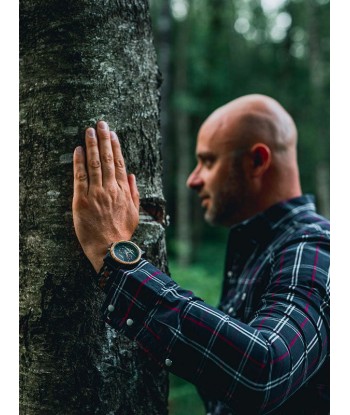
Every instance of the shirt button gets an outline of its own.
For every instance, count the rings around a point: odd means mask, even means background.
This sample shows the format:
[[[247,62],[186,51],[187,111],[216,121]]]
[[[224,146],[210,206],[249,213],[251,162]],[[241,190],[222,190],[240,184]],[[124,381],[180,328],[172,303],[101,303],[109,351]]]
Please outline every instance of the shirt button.
[[[111,304],[107,306],[109,307],[107,308],[109,312],[113,312],[115,309],[115,307]]]
[[[242,301],[245,300],[247,294],[245,292],[241,295],[241,299]]]
[[[132,319],[127,319],[126,323],[128,327],[129,326],[132,326],[134,322]]]
[[[172,365],[172,360],[168,359],[165,359],[165,365],[169,367]]]
[[[233,306],[232,308],[231,306],[228,310],[228,313],[232,313],[234,310]]]
[[[228,271],[227,274],[227,275],[230,279],[233,275],[233,272],[232,271]]]

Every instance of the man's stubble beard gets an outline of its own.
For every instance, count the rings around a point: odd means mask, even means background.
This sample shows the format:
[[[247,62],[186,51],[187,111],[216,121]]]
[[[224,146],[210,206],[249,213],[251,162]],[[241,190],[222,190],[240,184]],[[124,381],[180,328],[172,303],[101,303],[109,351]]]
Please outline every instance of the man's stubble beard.
[[[211,205],[205,212],[204,217],[207,222],[208,223],[213,226],[231,226],[241,221],[244,210],[245,201],[247,198],[247,190],[243,172],[236,167],[236,172],[234,168],[233,168],[229,177],[225,181],[225,185],[212,196]]]

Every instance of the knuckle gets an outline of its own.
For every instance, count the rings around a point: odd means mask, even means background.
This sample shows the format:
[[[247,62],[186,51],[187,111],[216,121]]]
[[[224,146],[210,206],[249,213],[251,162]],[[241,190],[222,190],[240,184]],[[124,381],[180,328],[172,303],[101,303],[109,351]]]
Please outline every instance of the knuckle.
[[[100,167],[101,164],[99,160],[95,159],[91,159],[93,160],[90,160],[89,164],[91,168],[95,169]]]
[[[88,180],[88,176],[86,171],[84,170],[86,169],[77,169],[74,176],[75,180],[79,182],[83,182]]]
[[[108,186],[106,190],[107,190],[107,193],[111,196],[115,196],[118,192],[118,190],[116,186],[112,185],[110,186]]]
[[[115,167],[120,169],[124,169],[125,165],[124,166],[124,162],[123,160],[119,158],[120,159],[117,159],[114,161]]]
[[[105,163],[111,163],[113,161],[113,157],[111,153],[106,153],[102,154],[102,161]]]
[[[86,173],[82,172],[77,172],[75,177],[78,182],[83,182],[87,181],[88,177]]]
[[[98,143],[96,137],[93,137],[89,136],[86,141],[87,145],[90,147],[97,147],[98,145]]]
[[[99,130],[99,138],[104,140],[108,140],[110,139],[110,135],[109,130]]]

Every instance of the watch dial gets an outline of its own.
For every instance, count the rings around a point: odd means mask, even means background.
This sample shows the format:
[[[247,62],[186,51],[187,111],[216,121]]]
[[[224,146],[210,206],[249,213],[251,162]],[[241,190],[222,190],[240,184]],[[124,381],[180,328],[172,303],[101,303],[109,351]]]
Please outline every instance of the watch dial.
[[[136,260],[137,260],[139,256],[139,252],[138,248],[131,243],[129,242],[119,242],[114,248],[114,253],[115,255],[121,262],[126,263],[131,263]]]

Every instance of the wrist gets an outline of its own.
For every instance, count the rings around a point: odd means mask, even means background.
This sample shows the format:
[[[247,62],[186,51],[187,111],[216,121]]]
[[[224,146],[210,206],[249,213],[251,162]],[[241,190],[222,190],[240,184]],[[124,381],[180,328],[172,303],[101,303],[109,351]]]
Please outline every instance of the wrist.
[[[107,244],[106,246],[98,248],[95,247],[91,249],[85,249],[84,252],[86,256],[89,260],[96,272],[97,273],[99,272],[102,267],[104,262],[104,258],[107,252],[108,248]]]
[[[99,256],[93,264],[98,276],[98,284],[100,288],[104,290],[112,273],[120,269],[127,270],[131,270],[139,264],[144,253],[137,244],[131,241],[119,241],[111,244],[101,264],[101,260]]]

